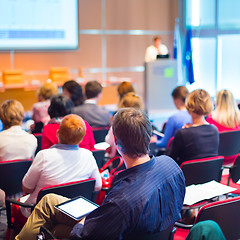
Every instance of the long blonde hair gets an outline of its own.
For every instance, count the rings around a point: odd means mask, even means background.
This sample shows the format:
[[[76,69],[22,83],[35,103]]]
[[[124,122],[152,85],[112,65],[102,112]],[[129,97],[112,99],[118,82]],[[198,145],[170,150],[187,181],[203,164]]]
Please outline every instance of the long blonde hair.
[[[239,125],[240,123],[240,112],[237,105],[232,93],[228,90],[222,90],[217,92],[216,97],[216,108],[213,112],[212,114],[212,118],[217,122],[222,125],[229,128],[233,128]]]

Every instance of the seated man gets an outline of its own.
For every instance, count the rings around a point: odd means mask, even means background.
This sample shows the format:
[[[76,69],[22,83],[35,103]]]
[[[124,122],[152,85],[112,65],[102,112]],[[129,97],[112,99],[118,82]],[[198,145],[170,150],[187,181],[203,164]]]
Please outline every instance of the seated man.
[[[55,209],[54,205],[63,202],[66,198],[53,194],[46,195],[38,204],[35,208],[24,227],[15,239],[34,239],[39,232],[40,227],[44,225],[51,230],[57,224],[61,223],[69,226],[73,228],[70,234],[70,239],[123,239],[130,235],[135,234],[153,233],[163,231],[172,227],[175,222],[180,218],[180,212],[182,208],[185,192],[185,180],[182,172],[174,160],[166,156],[154,157],[150,158],[148,154],[152,128],[149,120],[145,114],[140,110],[132,108],[123,108],[114,116],[112,128],[118,150],[125,162],[127,169],[119,173],[112,184],[112,188],[101,206],[92,212],[84,219],[77,223],[64,214]]]
[[[72,109],[72,113],[76,114],[80,116],[86,121],[88,122],[91,127],[96,127],[109,126],[110,124],[110,113],[105,109],[103,107],[97,106],[97,104],[101,97],[102,87],[100,83],[96,81],[89,81],[85,86],[85,94],[87,98],[84,103],[84,104],[77,106]]]
[[[75,181],[83,180],[89,178],[95,178],[96,180],[95,190],[97,191],[101,189],[102,181],[96,162],[91,151],[83,148],[79,148],[79,144],[82,140],[86,132],[86,127],[82,118],[73,114],[64,117],[57,132],[57,135],[59,140],[59,144],[54,145],[50,148],[39,152],[36,156],[31,166],[22,181],[23,191],[30,194],[21,198],[21,202],[32,203],[36,203],[37,196],[41,188],[53,185]],[[29,209],[23,208],[20,210],[26,218],[30,215]]]

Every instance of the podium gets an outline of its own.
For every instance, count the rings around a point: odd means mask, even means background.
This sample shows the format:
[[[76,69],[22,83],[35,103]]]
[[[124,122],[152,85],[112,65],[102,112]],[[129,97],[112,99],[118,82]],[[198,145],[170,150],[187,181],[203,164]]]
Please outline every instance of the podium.
[[[171,94],[174,88],[178,85],[177,68],[177,61],[173,59],[159,59],[153,62],[149,62],[145,63],[144,91],[144,97],[146,110],[148,114],[167,111],[167,112],[176,111],[172,98]]]

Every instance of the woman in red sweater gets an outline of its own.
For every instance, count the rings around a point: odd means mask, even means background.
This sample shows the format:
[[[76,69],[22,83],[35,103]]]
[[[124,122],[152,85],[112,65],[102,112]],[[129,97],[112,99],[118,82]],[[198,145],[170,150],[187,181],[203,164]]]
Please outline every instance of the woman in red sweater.
[[[46,149],[52,146],[53,145],[58,143],[58,139],[56,135],[57,131],[59,128],[62,118],[70,113],[70,110],[74,105],[71,99],[70,100],[67,96],[61,95],[56,95],[51,99],[51,103],[48,109],[48,112],[51,118],[51,119],[47,125],[43,127],[42,145],[42,149]],[[86,133],[82,141],[79,145],[79,147],[85,148],[90,150],[94,150],[95,141],[94,138],[93,134],[92,129],[89,124],[85,121],[84,120],[86,127]]]

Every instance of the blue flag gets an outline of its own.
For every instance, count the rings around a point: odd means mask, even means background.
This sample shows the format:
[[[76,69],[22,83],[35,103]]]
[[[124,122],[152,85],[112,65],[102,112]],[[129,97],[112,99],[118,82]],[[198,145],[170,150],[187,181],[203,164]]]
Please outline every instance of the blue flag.
[[[187,81],[191,84],[195,82],[194,77],[193,66],[192,51],[191,40],[192,36],[192,32],[191,30],[187,30],[186,41],[186,45],[185,52],[184,57],[185,55],[185,59],[184,61],[186,69],[186,73]]]

